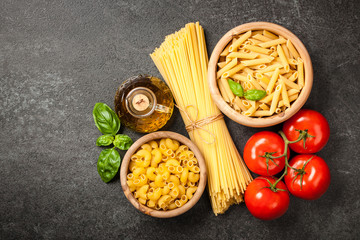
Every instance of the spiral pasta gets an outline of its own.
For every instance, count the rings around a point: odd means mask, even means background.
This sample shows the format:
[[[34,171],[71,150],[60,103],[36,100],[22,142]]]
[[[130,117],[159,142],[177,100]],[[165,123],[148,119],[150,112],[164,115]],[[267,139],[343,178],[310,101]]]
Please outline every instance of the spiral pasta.
[[[185,145],[181,145],[178,141],[168,138],[143,144],[135,154],[131,156],[131,160],[129,166],[129,172],[127,176],[127,183],[135,198],[142,204],[150,208],[158,210],[171,210],[183,206],[186,202],[192,198],[198,187],[200,176],[200,168],[193,152]]]

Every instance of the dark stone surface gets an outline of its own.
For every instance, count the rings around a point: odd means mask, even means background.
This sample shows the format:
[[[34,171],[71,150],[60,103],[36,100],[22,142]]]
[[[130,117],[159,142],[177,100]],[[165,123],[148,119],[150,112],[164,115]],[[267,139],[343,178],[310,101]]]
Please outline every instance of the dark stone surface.
[[[0,180],[0,239],[7,239],[184,239],[192,238],[201,239],[354,239],[360,235],[359,156],[359,100],[360,6],[359,1],[268,1],[118,1],[104,0],[92,1],[0,0],[0,7]],[[155,219],[142,214],[132,207],[123,194],[118,177],[108,184],[103,183],[97,173],[96,164],[101,148],[95,146],[96,139],[100,134],[94,125],[91,113],[95,102],[104,102],[113,107],[113,97],[117,86],[126,78],[141,73],[160,75],[148,55],[162,42],[165,36],[179,29],[190,21],[200,21],[205,30],[209,54],[223,34],[232,28],[243,23],[261,20],[270,21],[284,26],[295,33],[305,44],[312,58],[314,70],[314,86],[306,107],[320,111],[329,121],[332,133],[328,145],[318,154],[328,162],[332,176],[332,182],[328,191],[320,200],[306,201],[292,197],[289,211],[280,219],[270,222],[261,221],[252,217],[243,204],[231,207],[225,214],[217,217],[213,215],[207,194],[203,195],[199,203],[187,213],[174,219]],[[248,128],[226,119],[236,145],[241,153],[247,139],[254,133],[262,130]],[[176,110],[171,123],[165,129],[187,135],[179,114]],[[121,129],[135,140],[142,136],[127,129]],[[280,125],[269,129],[278,130]]]

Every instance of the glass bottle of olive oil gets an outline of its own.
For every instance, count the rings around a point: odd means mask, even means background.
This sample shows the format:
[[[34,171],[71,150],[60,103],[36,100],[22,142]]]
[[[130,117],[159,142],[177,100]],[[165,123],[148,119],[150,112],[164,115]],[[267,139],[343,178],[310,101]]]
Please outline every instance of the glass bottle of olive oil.
[[[158,78],[146,75],[140,75],[138,76],[132,77],[124,81],[116,91],[115,100],[115,110],[119,117],[122,124],[138,132],[147,133],[156,131],[165,125],[170,118],[173,112],[174,104],[172,93],[166,84]]]

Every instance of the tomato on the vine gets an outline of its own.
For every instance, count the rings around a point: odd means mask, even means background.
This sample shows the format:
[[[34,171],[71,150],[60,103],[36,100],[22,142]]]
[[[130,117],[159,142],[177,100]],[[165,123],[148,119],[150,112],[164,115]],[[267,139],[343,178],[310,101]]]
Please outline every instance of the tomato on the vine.
[[[285,177],[285,182],[288,189],[294,196],[304,199],[309,200],[314,200],[320,198],[327,190],[330,184],[330,178],[331,180],[330,172],[328,166],[324,160],[320,157],[312,154],[305,155],[299,155],[294,157],[289,163],[292,168],[288,167],[288,171]],[[298,170],[291,169],[293,168],[298,169]]]
[[[290,200],[288,191],[285,184],[281,181],[278,182],[275,189],[270,186],[275,183],[277,179],[270,177],[262,176],[253,180],[248,186],[245,192],[245,203],[247,207],[251,214],[257,218],[264,220],[272,220],[278,218],[284,214],[288,210]]]
[[[246,164],[249,169],[253,172],[257,174],[267,176],[271,176],[276,174],[283,170],[285,165],[285,157],[278,158],[274,158],[266,157],[268,155],[275,157],[279,156],[283,154],[285,149],[285,144],[283,139],[277,134],[273,132],[267,131],[263,131],[255,134],[248,140],[245,146],[243,155]],[[290,155],[289,149],[287,150],[288,156]]]
[[[329,138],[330,134],[330,130],[329,125],[327,121],[323,115],[316,111],[307,109],[302,109],[292,117],[284,123],[283,130],[286,136],[289,141],[294,141],[298,139],[300,134],[306,135],[304,140],[300,141],[296,143],[289,144],[290,148],[294,151],[298,153],[315,153],[321,150],[326,144]]]

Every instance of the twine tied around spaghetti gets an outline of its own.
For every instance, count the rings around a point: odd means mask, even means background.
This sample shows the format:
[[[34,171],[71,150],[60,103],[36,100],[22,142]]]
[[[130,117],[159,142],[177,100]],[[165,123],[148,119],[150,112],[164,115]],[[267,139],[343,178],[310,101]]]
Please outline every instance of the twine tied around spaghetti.
[[[213,140],[210,142],[206,141],[199,133],[199,136],[204,143],[210,144],[214,143],[216,139],[215,135],[210,131],[202,127],[204,126],[211,123],[221,119],[223,118],[223,114],[221,113],[198,120],[199,111],[197,107],[193,105],[187,105],[183,110],[180,106],[175,105],[179,110],[183,112],[189,121],[190,123],[187,125],[185,127],[188,132],[190,132],[197,129],[207,132],[208,134],[212,136]],[[191,118],[189,113],[186,109],[190,107],[193,107],[196,111],[196,116],[195,120]]]

